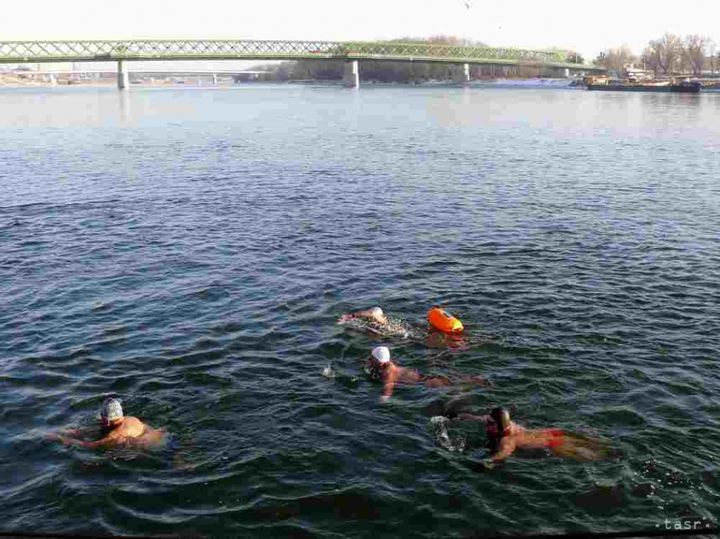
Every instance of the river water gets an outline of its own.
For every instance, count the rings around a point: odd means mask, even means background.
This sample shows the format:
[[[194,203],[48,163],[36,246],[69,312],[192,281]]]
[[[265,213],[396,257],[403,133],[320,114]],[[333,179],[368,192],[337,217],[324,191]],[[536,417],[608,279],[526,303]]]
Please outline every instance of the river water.
[[[430,537],[479,533],[581,532],[656,529],[684,518],[714,523],[720,518],[720,238],[720,95],[613,94],[566,90],[455,88],[273,86],[224,88],[102,89],[90,88],[0,90],[0,507],[3,531],[147,534],[367,536],[373,534]],[[610,440],[614,451],[602,461],[578,462],[543,453],[517,454],[493,471],[480,472],[476,464],[485,456],[482,429],[460,425],[450,436],[469,442],[465,452],[441,445],[431,419],[457,398],[479,412],[503,403],[525,427],[553,426]],[[44,440],[47,431],[95,422],[101,402],[108,394],[122,398],[126,412],[172,433],[168,447],[146,453],[69,448]],[[414,342],[376,339],[334,324],[342,312],[375,305],[421,326],[427,309],[438,302],[463,319],[473,346],[456,348],[436,339]],[[365,377],[361,362],[376,344],[389,344],[398,363],[429,373],[486,375],[494,384],[491,388],[398,388],[389,404],[378,403],[382,388]],[[329,364],[336,378],[322,376]]]

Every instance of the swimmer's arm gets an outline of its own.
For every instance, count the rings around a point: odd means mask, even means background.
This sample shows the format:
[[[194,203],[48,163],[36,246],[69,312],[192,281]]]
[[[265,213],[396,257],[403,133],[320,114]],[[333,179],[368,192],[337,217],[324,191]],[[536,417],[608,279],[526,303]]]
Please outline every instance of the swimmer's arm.
[[[94,449],[99,447],[113,445],[119,442],[118,438],[109,436],[96,441],[90,442],[78,439],[70,436],[66,436],[58,434],[55,434],[52,439],[60,442],[67,446],[75,445],[81,447]]]
[[[70,443],[65,445],[76,445],[81,447],[93,449],[104,446],[111,445],[117,441],[111,438],[103,438],[103,439],[92,442],[74,439],[69,439]]]
[[[456,419],[461,421],[465,420],[478,421],[484,423],[482,424],[487,424],[491,418],[487,415],[480,416],[468,413],[459,413],[456,417]]]
[[[515,441],[508,438],[503,438],[500,444],[499,451],[492,455],[491,460],[495,463],[500,462],[504,460],[513,454],[516,448],[516,444]]]
[[[86,437],[92,434],[97,434],[98,430],[96,426],[87,426],[83,427],[73,428],[61,431],[60,434],[64,436],[69,436],[75,438]]]
[[[384,385],[383,394],[381,398],[381,402],[387,401],[391,396],[398,377],[397,371],[396,372],[389,373],[385,379]]]
[[[58,440],[61,438],[65,438],[69,437],[73,438],[77,438],[88,435],[92,431],[94,430],[93,427],[89,427],[85,427],[75,428],[68,428],[62,429],[56,432],[50,432],[45,435],[45,438],[49,440]]]

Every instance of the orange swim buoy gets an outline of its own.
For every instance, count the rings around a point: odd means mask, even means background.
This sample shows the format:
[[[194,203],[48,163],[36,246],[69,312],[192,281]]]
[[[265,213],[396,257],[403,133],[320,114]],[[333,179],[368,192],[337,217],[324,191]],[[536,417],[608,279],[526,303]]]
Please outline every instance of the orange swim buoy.
[[[438,331],[445,333],[461,333],[464,329],[463,325],[460,320],[452,316],[442,309],[434,307],[428,311],[427,318],[430,325]]]

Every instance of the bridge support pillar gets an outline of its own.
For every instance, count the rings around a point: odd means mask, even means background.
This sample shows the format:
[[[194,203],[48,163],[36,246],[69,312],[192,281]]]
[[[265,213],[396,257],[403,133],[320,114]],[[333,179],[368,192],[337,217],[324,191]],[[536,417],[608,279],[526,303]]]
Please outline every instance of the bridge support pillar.
[[[126,89],[129,85],[129,76],[126,65],[123,60],[119,60],[118,62],[117,81],[117,85],[120,90]]]
[[[352,88],[358,88],[360,83],[359,74],[359,63],[356,59],[355,61],[349,61],[345,63],[344,70],[343,83],[345,87]]]
[[[468,63],[462,64],[462,71],[457,74],[456,83],[466,84],[470,82],[470,67]]]

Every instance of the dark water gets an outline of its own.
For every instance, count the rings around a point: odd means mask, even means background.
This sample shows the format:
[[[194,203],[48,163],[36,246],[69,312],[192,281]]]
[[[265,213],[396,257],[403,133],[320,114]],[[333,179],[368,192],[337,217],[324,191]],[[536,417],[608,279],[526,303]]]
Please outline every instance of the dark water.
[[[3,90],[0,94],[0,507],[3,530],[82,532],[356,536],[640,530],[680,518],[720,519],[720,368],[717,363],[720,346],[720,96],[598,94],[580,91],[380,88],[360,89],[273,86],[217,90]],[[474,335],[491,335],[496,340],[464,351],[389,341],[398,362],[427,372],[488,375],[496,385],[489,389],[434,390],[421,387],[400,388],[387,406],[378,404],[381,388],[362,374],[361,361],[378,341],[333,324],[341,312],[374,305],[419,324],[433,302],[451,307]],[[484,454],[478,429],[466,432],[474,446],[462,453],[440,447],[429,419],[460,393],[479,409],[505,403],[526,426],[554,426],[610,439],[618,453],[600,462],[577,462],[544,455],[519,455],[488,474],[473,470]],[[120,395],[127,413],[173,432],[172,446],[146,455],[69,449],[42,439],[47,430],[93,422],[105,395]],[[334,381],[321,376],[328,363],[335,367]]]

